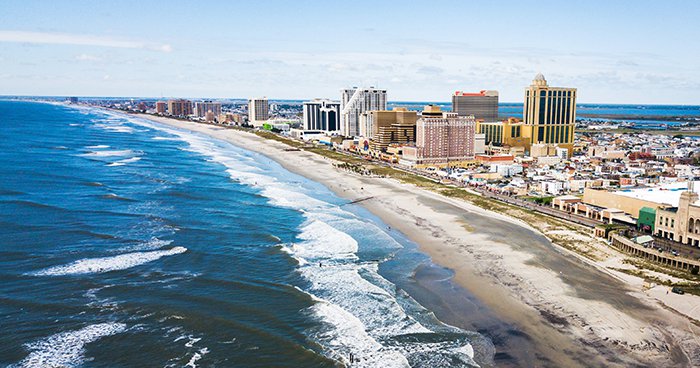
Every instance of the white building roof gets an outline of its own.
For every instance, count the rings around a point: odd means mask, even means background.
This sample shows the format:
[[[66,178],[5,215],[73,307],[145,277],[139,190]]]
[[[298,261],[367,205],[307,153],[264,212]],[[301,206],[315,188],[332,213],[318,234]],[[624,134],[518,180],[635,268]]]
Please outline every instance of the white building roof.
[[[680,182],[678,183],[670,183],[655,187],[626,189],[615,192],[616,194],[653,202],[661,204],[665,204],[678,207],[681,193],[687,190],[688,186],[688,182]],[[694,189],[695,192],[700,194],[700,187],[697,182],[695,182]]]

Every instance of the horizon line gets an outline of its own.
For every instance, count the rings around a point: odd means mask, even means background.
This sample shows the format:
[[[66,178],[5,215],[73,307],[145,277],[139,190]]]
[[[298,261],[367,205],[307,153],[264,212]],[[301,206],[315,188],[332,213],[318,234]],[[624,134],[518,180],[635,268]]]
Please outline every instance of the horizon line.
[[[242,100],[246,101],[251,98],[212,97],[173,97],[175,96],[163,97],[135,96],[107,96],[85,95],[0,95],[0,99],[16,97],[35,98],[66,98],[70,97],[83,98],[98,98],[121,99],[137,99],[158,100],[181,99],[189,99],[193,102],[199,102],[197,100]],[[687,106],[700,107],[700,104],[683,104],[661,103],[616,103],[594,102],[577,102],[576,105],[616,105],[620,106],[629,105],[652,106]],[[387,100],[387,103],[424,103],[447,104],[451,104],[451,101],[440,101],[418,100],[414,101],[404,100]],[[315,98],[306,99],[272,98],[266,98],[270,101],[311,101]],[[499,104],[522,104],[525,102],[499,101]]]

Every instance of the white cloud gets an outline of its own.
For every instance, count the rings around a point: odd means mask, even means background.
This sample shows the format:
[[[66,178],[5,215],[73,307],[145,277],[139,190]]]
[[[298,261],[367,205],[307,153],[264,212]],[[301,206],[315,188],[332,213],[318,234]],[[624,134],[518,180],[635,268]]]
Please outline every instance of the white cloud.
[[[164,45],[156,46],[154,50],[165,52],[168,53],[173,51],[172,46],[168,44],[162,44]]]
[[[39,32],[31,32],[0,30],[0,42],[10,42],[40,44],[76,45],[118,48],[144,49],[163,52],[172,52],[172,47],[167,44],[156,44],[130,40],[118,39],[117,38],[74,34]]]
[[[104,75],[103,78],[103,80],[107,80],[111,79],[110,75],[106,74],[108,75]]]

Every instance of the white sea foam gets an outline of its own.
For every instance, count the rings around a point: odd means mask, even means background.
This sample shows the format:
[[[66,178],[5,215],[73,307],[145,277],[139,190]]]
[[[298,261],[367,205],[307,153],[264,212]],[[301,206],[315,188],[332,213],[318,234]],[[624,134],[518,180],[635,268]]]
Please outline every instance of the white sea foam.
[[[130,251],[128,252],[154,250],[162,248],[171,244],[174,240],[165,240],[154,237],[146,241],[142,242],[135,245],[126,246],[119,249],[121,251]]]
[[[358,224],[359,220],[346,213],[340,216],[333,212],[322,212],[304,213],[308,219],[301,227],[298,242],[283,248],[299,261],[299,272],[310,284],[307,291],[317,302],[310,309],[311,314],[333,327],[326,330],[312,333],[311,337],[330,350],[328,356],[348,363],[350,354],[359,359],[351,365],[357,367],[408,367],[410,359],[422,362],[442,362],[461,362],[464,366],[474,365],[472,348],[466,340],[433,343],[415,342],[385,343],[404,335],[429,335],[435,332],[410,316],[398,302],[394,290],[395,286],[378,274],[377,262],[357,263],[358,242],[348,234],[340,230],[344,228],[362,228],[364,237],[370,232],[382,232],[378,227],[366,223]],[[388,236],[375,235],[368,238],[390,242],[396,242]]]
[[[134,129],[131,127],[120,124],[116,122],[112,123],[111,125],[109,121],[107,122],[109,123],[103,123],[95,124],[95,126],[101,128],[105,130],[122,133],[133,133]]]
[[[303,242],[292,244],[292,250],[295,255],[313,261],[324,259],[331,259],[335,260],[346,259],[357,259],[356,253],[358,249],[358,245],[357,241],[347,234],[339,231],[321,221],[313,220],[302,226],[300,235],[297,236]]]
[[[316,337],[328,344],[333,351],[332,357],[347,364],[351,353],[360,359],[358,363],[354,363],[352,367],[409,367],[406,357],[394,349],[386,348],[367,333],[364,323],[352,314],[336,305],[325,302],[319,302],[310,308],[316,316],[333,327],[331,331]]]
[[[67,265],[56,266],[35,272],[33,275],[38,276],[53,276],[83,274],[100,273],[126,269],[157,260],[163,257],[184,253],[187,249],[179,246],[166,250],[162,250],[146,252],[138,252],[128,253],[110,257],[82,259]]]
[[[119,305],[113,297],[101,298],[97,296],[98,292],[112,286],[102,286],[104,287],[93,288],[88,290],[83,294],[89,301],[86,305],[92,308],[99,308],[102,310],[113,310],[117,309]]]
[[[189,335],[180,335],[182,336],[178,336],[177,338],[173,340],[173,342],[177,342],[181,340],[188,339],[189,337]]]
[[[185,366],[185,367],[196,368],[196,362],[202,358],[203,356],[209,352],[208,348],[205,347],[194,353],[190,360]]]
[[[81,156],[90,157],[100,157],[129,156],[133,156],[134,152],[131,150],[105,150],[101,151],[92,151],[81,155]]]
[[[93,146],[88,146],[85,148],[92,149],[103,149],[110,148],[110,146],[106,145],[91,145]]]
[[[157,129],[163,130],[178,136],[182,140],[188,143],[188,148],[184,149],[209,157],[211,161],[219,163],[225,166],[231,178],[249,186],[260,188],[261,194],[270,199],[273,205],[303,210],[308,210],[320,207],[331,207],[328,203],[315,199],[289,183],[280,181],[273,177],[267,172],[259,167],[259,163],[253,158],[240,153],[232,149],[228,149],[218,146],[208,137],[203,137],[187,132],[162,127],[138,120],[133,122]]]
[[[109,166],[123,166],[128,164],[131,163],[139,161],[142,158],[140,157],[133,157],[121,160],[120,160],[106,165]]]
[[[185,343],[185,347],[186,347],[190,348],[194,346],[195,343],[199,342],[202,338],[195,338],[190,336],[188,341],[189,342]]]
[[[85,345],[96,341],[103,337],[120,333],[126,331],[126,325],[121,323],[101,323],[88,326],[78,330],[63,332],[53,335],[45,339],[25,345],[31,353],[14,367],[21,368],[57,368],[76,367],[82,364],[84,357],[85,349]]]
[[[308,263],[305,259],[301,257],[296,255],[294,250],[292,250],[289,246],[283,245],[281,245],[281,250],[297,261],[298,265],[301,266],[308,264]]]
[[[177,141],[181,140],[181,139],[173,137],[166,137],[160,136],[156,136],[151,139],[155,140],[172,141]]]

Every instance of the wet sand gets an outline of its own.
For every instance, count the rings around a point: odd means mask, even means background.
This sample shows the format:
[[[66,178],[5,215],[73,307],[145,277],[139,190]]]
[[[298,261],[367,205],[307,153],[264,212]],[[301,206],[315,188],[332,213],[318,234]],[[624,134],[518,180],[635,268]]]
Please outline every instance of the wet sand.
[[[583,258],[552,244],[545,236],[521,221],[481,209],[463,201],[449,198],[389,179],[364,177],[335,168],[329,159],[304,151],[286,151],[283,143],[263,139],[250,133],[213,126],[143,115],[143,117],[166,124],[207,134],[263,154],[279,162],[289,170],[324,184],[340,196],[352,200],[369,196],[375,197],[360,204],[413,241],[438,264],[452,271],[417,267],[413,280],[401,286],[445,322],[470,330],[476,330],[491,338],[496,346],[495,364],[499,366],[549,366],[553,367],[602,366],[632,366],[687,367],[700,365],[700,350],[694,336],[700,330],[686,319],[643,298],[626,283]]]

